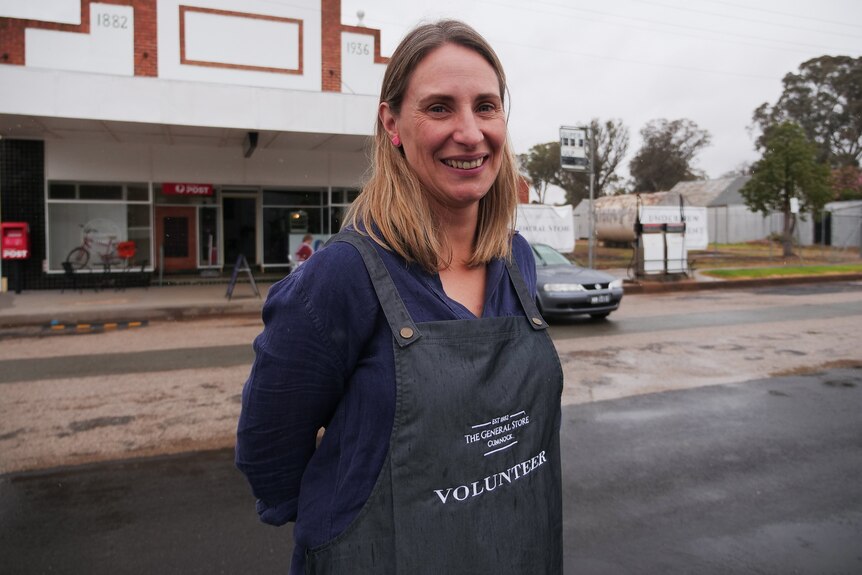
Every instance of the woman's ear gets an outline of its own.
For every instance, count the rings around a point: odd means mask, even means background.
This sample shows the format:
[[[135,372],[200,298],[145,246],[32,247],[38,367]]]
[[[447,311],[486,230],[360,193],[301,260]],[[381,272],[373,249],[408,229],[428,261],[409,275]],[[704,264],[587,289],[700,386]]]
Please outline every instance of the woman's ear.
[[[392,140],[398,137],[397,119],[387,102],[381,102],[379,106],[378,113],[381,124],[387,133],[390,140]]]

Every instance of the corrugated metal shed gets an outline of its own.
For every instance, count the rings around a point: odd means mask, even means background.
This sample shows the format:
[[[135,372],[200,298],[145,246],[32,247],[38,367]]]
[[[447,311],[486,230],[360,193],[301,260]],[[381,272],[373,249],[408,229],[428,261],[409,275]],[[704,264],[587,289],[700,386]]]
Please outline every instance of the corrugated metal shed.
[[[709,206],[720,206],[741,205],[745,205],[745,201],[739,192],[742,187],[751,179],[751,176],[738,176]]]
[[[739,194],[739,189],[749,180],[751,176],[734,176],[726,178],[681,182],[675,185],[671,190],[682,195],[688,205],[702,207],[744,205],[744,200]]]

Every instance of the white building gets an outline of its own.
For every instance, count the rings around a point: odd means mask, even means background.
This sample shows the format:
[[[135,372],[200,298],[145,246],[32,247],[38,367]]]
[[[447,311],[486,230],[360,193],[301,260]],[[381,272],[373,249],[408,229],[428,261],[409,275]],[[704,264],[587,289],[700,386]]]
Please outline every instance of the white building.
[[[114,0],[106,4],[91,0],[0,0],[0,219],[29,223],[32,255],[22,267],[27,288],[56,286],[71,249],[83,245],[91,254],[85,270],[102,270],[115,256],[116,242],[135,242],[135,263],[175,273],[232,267],[240,254],[260,268],[283,268],[306,232],[321,240],[338,230],[346,206],[353,200],[368,168],[367,145],[374,128],[379,88],[387,59],[380,55],[380,31],[341,24],[341,0],[293,0],[289,3],[260,0]]]

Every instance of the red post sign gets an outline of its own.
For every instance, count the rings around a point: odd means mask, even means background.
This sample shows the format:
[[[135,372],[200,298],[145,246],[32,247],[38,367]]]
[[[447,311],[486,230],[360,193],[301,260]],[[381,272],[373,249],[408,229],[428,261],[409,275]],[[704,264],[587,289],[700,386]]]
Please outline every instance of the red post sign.
[[[3,260],[18,260],[30,258],[29,224],[24,222],[5,222],[0,225],[0,254]]]
[[[162,193],[166,195],[200,196],[213,196],[213,185],[211,184],[183,183],[162,183]]]

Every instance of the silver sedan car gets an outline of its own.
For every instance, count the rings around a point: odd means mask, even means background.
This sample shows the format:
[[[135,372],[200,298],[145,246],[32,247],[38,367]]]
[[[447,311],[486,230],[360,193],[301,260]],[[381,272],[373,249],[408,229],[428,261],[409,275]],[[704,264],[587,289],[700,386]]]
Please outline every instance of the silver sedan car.
[[[603,319],[618,308],[623,296],[623,281],[601,271],[577,266],[564,256],[548,245],[537,243],[531,245],[536,262],[537,274],[537,303],[541,313],[547,318],[586,315],[596,319]]]

